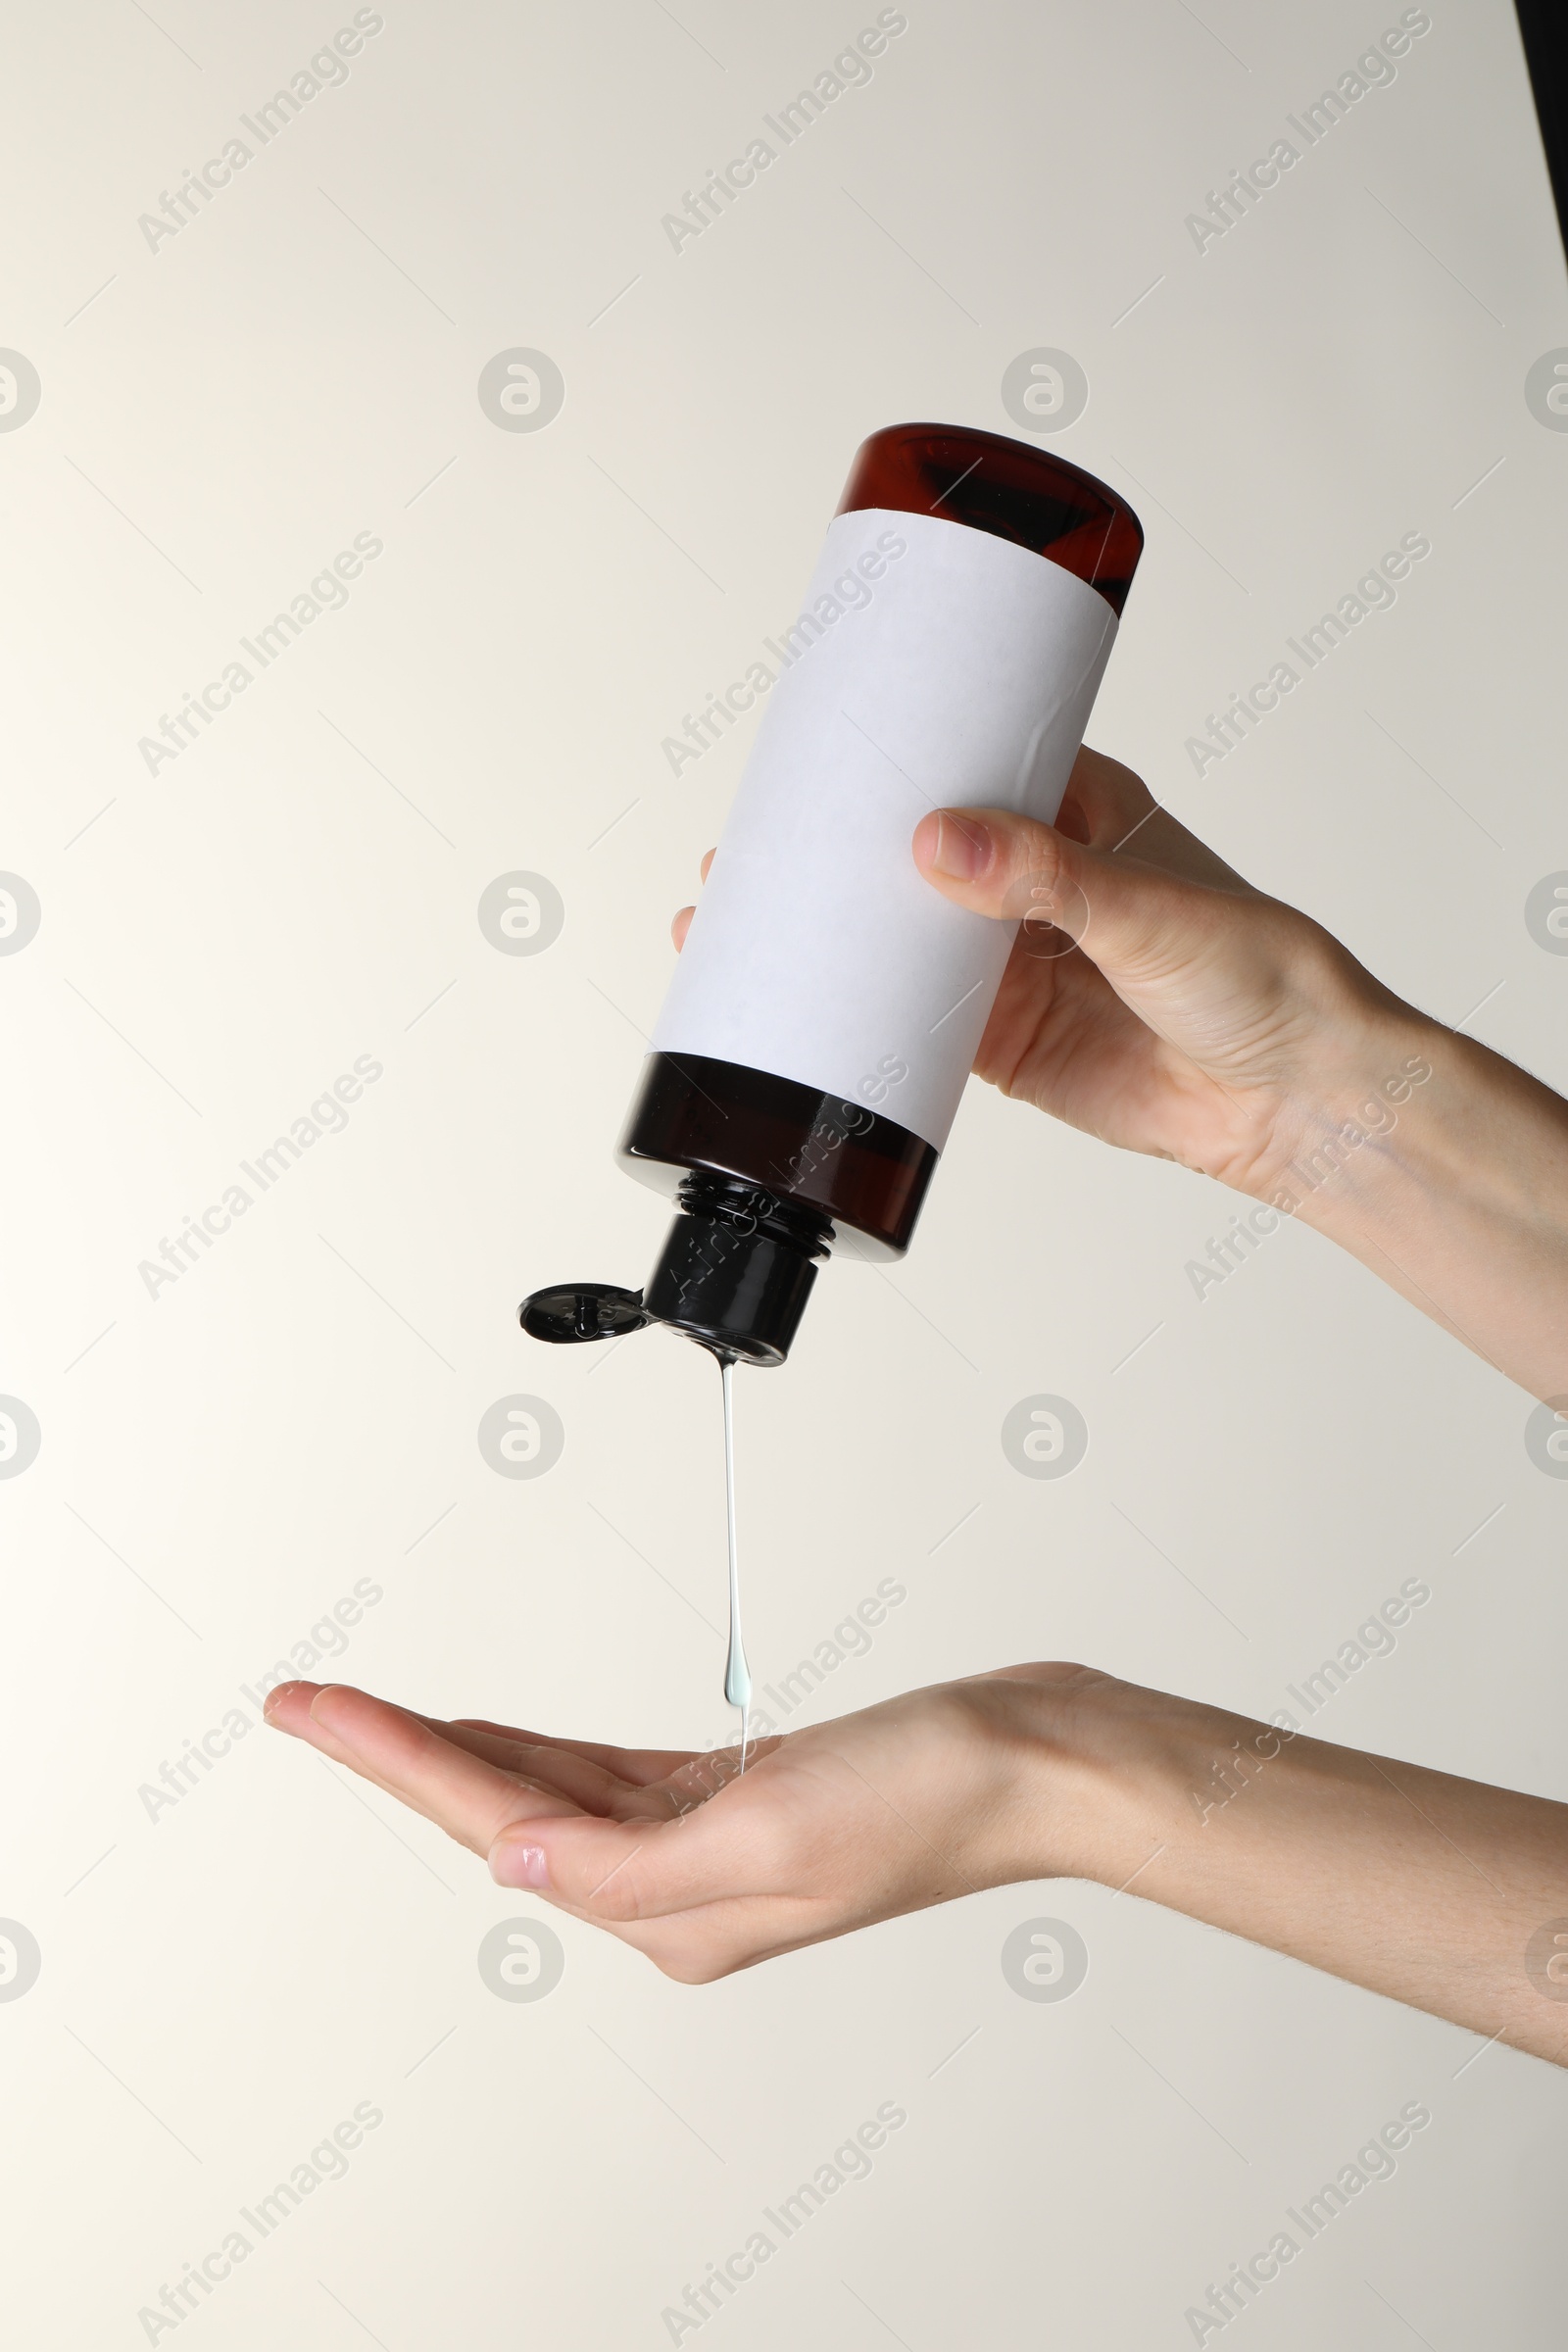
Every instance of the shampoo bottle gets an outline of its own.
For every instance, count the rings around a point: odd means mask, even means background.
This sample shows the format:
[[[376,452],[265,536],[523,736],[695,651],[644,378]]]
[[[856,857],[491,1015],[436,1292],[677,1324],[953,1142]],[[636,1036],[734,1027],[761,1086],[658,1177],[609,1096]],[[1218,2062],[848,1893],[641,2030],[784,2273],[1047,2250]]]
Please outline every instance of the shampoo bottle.
[[[523,1328],[541,1340],[593,1340],[660,1321],[729,1357],[766,1365],[784,1361],[821,1260],[830,1250],[893,1260],[906,1250],[1017,930],[948,903],[916,870],[909,837],[928,808],[992,805],[1053,821],[1079,747],[1143,543],[1139,520],[1116,492],[1048,452],[976,429],[913,424],[880,430],[861,445],[798,619],[774,649],[781,664],[659,1020],[617,1151],[622,1167],[676,1200],[677,1213],[644,1295],[598,1284],[560,1284],[523,1302]]]

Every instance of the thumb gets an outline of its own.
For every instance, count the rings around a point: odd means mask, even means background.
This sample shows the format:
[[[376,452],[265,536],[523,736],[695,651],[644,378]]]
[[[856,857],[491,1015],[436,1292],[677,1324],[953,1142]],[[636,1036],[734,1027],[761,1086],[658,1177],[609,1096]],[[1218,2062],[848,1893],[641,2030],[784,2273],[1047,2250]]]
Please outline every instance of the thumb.
[[[1089,849],[1050,825],[998,808],[942,808],[923,817],[911,841],[915,863],[925,878],[951,902],[988,916],[1064,932],[1112,981],[1147,982],[1166,976],[1211,946],[1225,894],[1117,854]]]
[[[540,1817],[504,1826],[489,1849],[489,1870],[498,1886],[537,1887],[604,1926],[668,1917],[751,1889],[759,1866],[747,1825],[737,1826],[734,1814],[714,1805],[700,1805],[672,1820],[622,1822],[588,1816]]]

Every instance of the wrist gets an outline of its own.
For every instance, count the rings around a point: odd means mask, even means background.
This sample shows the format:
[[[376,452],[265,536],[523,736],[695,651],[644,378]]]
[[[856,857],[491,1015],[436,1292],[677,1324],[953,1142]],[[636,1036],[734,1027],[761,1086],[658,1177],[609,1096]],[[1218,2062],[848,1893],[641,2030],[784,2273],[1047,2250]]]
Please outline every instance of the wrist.
[[[1370,983],[1366,990],[1347,990],[1345,1002],[1320,1021],[1311,1052],[1283,1087],[1268,1138],[1245,1190],[1276,1209],[1320,1226],[1331,1222],[1336,1211],[1403,1151],[1419,1118],[1421,1090],[1429,1088],[1452,1033]]]
[[[1118,1888],[1146,1870],[1153,1854],[1198,1820],[1191,1793],[1210,1770],[1220,1728],[1232,1720],[1211,1709],[1076,1665],[1019,1668],[1009,1677],[1010,1747],[1001,1827],[1003,1853],[999,1881],[1077,1877]],[[1152,1890],[1140,1877],[1140,1891]]]
[[[1294,1815],[1298,1799],[1297,1758],[1310,1743],[1292,1723],[1267,1722],[1080,1668],[1022,1669],[1061,1679],[1033,1694],[1018,1760],[1018,1858],[1010,1878],[1076,1877],[1205,1917],[1237,1868],[1238,1835],[1250,1854],[1243,1876],[1259,1861],[1248,1840],[1268,1819],[1276,1828]],[[1260,1784],[1264,1792],[1234,1812],[1229,1808]]]
[[[1296,1216],[1341,1246],[1456,1337],[1539,1398],[1568,1394],[1568,1103],[1488,1047],[1403,1007],[1392,1005],[1357,1046],[1353,1081],[1348,1064],[1295,1098],[1271,1173],[1270,1210]]]

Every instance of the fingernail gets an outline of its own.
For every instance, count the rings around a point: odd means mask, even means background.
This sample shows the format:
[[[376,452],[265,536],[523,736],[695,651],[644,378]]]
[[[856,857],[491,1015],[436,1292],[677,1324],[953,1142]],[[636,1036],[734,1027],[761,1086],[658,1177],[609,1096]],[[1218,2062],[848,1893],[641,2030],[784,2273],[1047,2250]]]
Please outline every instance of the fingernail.
[[[963,881],[973,880],[989,860],[990,843],[984,827],[971,820],[961,819],[950,811],[939,811],[936,845],[931,859],[931,869],[947,877]]]
[[[492,1879],[501,1886],[546,1888],[550,1884],[548,1860],[544,1849],[534,1844],[504,1840],[498,1842],[489,1857]]]
[[[358,1752],[359,1744],[354,1736],[353,1728],[332,1721],[330,1710],[323,1714],[323,1702],[329,1702],[348,1690],[347,1686],[327,1685],[318,1688],[310,1705],[310,1714],[313,1720],[343,1745]]]

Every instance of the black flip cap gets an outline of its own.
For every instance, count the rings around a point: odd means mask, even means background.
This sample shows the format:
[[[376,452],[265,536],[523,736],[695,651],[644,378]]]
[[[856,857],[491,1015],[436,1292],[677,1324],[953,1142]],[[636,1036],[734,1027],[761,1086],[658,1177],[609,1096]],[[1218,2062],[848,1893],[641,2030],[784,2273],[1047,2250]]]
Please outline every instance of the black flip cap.
[[[519,1320],[529,1336],[558,1345],[617,1337],[657,1321],[720,1354],[763,1367],[782,1364],[794,1340],[832,1228],[818,1213],[729,1179],[704,1173],[687,1177],[680,1191],[681,1212],[674,1219],[644,1294],[595,1283],[564,1284],[532,1294],[519,1308]]]
[[[556,1344],[573,1344],[620,1336],[644,1327],[650,1320],[641,1294],[603,1284],[560,1285],[534,1293],[521,1303],[518,1312],[522,1329],[532,1338]]]

